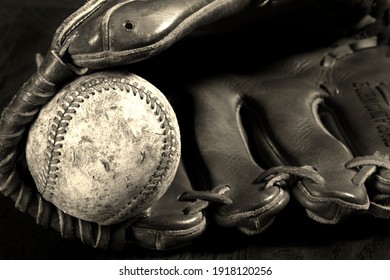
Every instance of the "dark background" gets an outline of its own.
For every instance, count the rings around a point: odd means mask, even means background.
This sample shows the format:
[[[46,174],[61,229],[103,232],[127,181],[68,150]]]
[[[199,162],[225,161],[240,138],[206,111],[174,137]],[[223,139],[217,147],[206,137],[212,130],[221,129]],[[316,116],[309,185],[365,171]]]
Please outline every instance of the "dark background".
[[[352,218],[337,226],[321,225],[309,220],[303,211],[292,201],[286,210],[278,216],[273,225],[265,232],[259,235],[249,237],[231,229],[220,229],[210,223],[205,234],[188,247],[171,251],[150,251],[131,244],[121,252],[95,250],[77,240],[73,241],[61,239],[60,234],[54,230],[42,228],[28,215],[18,211],[11,200],[0,195],[0,259],[165,259],[390,259],[390,221],[377,219],[368,216]],[[31,75],[35,68],[34,56],[36,52],[45,53],[49,46],[56,27],[72,12],[83,4],[83,0],[65,0],[61,1],[43,0],[0,0],[0,105],[6,105],[9,99]]]

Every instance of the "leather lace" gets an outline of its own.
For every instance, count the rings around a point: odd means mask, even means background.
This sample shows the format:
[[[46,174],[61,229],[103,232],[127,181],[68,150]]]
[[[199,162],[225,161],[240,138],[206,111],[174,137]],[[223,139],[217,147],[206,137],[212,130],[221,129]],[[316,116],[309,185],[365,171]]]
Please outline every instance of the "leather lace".
[[[260,174],[260,176],[252,183],[257,184],[263,184],[265,189],[275,186],[283,187],[286,185],[286,181],[293,176],[296,177],[308,179],[318,184],[323,185],[325,181],[321,175],[311,167],[306,166],[302,167],[284,166],[277,166],[269,169]],[[211,203],[216,203],[222,205],[226,205],[234,202],[225,194],[230,190],[230,185],[224,184],[226,185],[220,185],[210,191],[191,191],[183,193],[178,199],[182,201],[195,201],[183,210],[183,214],[194,214],[208,208]]]
[[[293,166],[278,166],[269,169],[265,171],[257,178],[255,182],[258,183],[262,181],[266,181],[266,188],[270,187],[292,178],[292,176],[303,179],[308,179],[319,185],[324,185],[325,181],[323,177],[312,167],[308,166],[299,167]]]
[[[184,201],[193,201],[195,202],[188,206],[183,210],[183,214],[193,214],[201,211],[206,208],[212,203],[216,203],[224,205],[232,203],[232,200],[226,196],[224,194],[230,190],[230,187],[227,185],[220,185],[210,191],[193,191],[185,192],[179,196],[179,200]]]
[[[379,153],[381,152],[377,152],[373,154],[375,155],[357,157],[347,162],[345,166],[350,169],[355,168],[360,168],[356,174],[352,179],[352,182],[356,185],[363,185],[371,175],[375,174],[379,168],[384,168],[390,170],[390,163],[389,156]]]
[[[23,146],[23,138],[29,126],[35,118],[39,111],[41,106],[47,103],[57,92],[59,85],[64,81],[84,72],[85,68],[81,70],[64,63],[62,57],[64,49],[50,51],[43,62],[36,72],[17,92],[9,104],[3,111],[0,117],[0,192],[6,197],[10,197],[15,203],[15,207],[21,211],[28,213],[35,218],[37,224],[47,227],[51,226],[60,232],[62,237],[69,239],[79,238],[81,241],[94,247],[104,249],[108,247],[111,235],[111,228],[108,226],[103,226],[73,217],[65,213],[44,199],[36,190],[33,186],[24,181],[23,174],[28,172],[24,169],[20,154]]]
[[[377,36],[381,42],[388,43],[390,38],[390,2],[386,0],[379,0],[374,2],[371,13],[366,15],[356,26],[360,31],[357,37],[361,37],[364,38],[368,37]]]

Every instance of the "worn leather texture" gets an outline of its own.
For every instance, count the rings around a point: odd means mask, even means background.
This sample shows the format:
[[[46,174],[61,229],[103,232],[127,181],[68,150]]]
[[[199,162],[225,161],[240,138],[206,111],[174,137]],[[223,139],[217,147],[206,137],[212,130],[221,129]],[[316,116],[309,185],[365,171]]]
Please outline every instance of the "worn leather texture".
[[[140,1],[136,0],[91,0],[69,17],[58,29],[54,37],[52,49],[61,49],[66,53],[70,63],[78,67],[95,69],[128,64],[149,58],[162,52],[180,40],[191,35],[218,32],[225,32],[230,29],[235,29],[245,23],[260,19],[266,22],[276,22],[281,25],[298,24],[297,28],[313,28],[318,32],[341,33],[355,26],[363,16],[371,11],[376,1],[371,0],[359,1],[353,0],[333,1],[281,0],[277,1],[259,0],[197,0],[185,1],[175,0],[171,1],[159,0]]]
[[[256,206],[261,208],[268,199],[272,201],[277,195],[274,182],[257,195],[263,183],[276,178],[276,182],[285,180],[288,186],[279,189],[292,192],[311,218],[324,223],[336,223],[347,217],[370,209],[380,216],[388,217],[388,177],[387,103],[388,96],[387,73],[389,60],[387,56],[388,46],[376,46],[376,38],[341,43],[337,47],[296,55],[273,63],[265,68],[261,63],[251,71],[246,68],[243,73],[235,68],[221,75],[193,78],[180,93],[179,99],[188,94],[192,102],[182,107],[190,106],[193,111],[193,136],[201,158],[207,168],[211,189],[224,183],[231,189],[223,194],[235,202],[217,208],[217,222],[234,224],[235,219],[231,216]],[[355,157],[362,157],[360,163],[353,164]],[[282,180],[276,177],[283,174],[291,174]],[[188,123],[182,126],[191,127]],[[363,174],[368,167],[368,173]],[[263,170],[269,170],[262,175]]]
[[[285,37],[280,39],[274,29],[269,34],[260,27],[252,25],[251,29],[196,41],[186,42],[170,50],[153,60],[140,64],[134,68],[156,84],[171,98],[180,121],[183,133],[183,157],[195,191],[180,197],[185,200],[197,199],[209,202],[202,206],[217,225],[224,227],[235,227],[247,234],[263,232],[292,200],[300,205],[311,219],[324,224],[337,224],[350,217],[372,214],[376,217],[387,218],[389,214],[388,179],[388,148],[387,131],[389,90],[387,77],[389,47],[370,31],[365,30],[361,33],[345,38],[335,40],[331,37],[322,40],[312,33],[290,36],[298,40],[285,45]],[[272,43],[258,45],[256,39],[247,37],[257,31],[268,35]],[[188,59],[187,53],[194,48],[198,52]],[[236,41],[230,42],[233,33]],[[165,71],[168,64],[170,72]],[[307,40],[310,34],[312,41]]]
[[[91,0],[73,14],[56,30],[51,47],[37,72],[22,87],[3,111],[0,123],[1,192],[15,201],[16,208],[33,216],[38,224],[58,230],[65,239],[79,238],[83,242],[97,248],[122,247],[128,240],[152,249],[167,249],[185,245],[204,232],[207,219],[221,226],[237,228],[248,234],[262,232],[272,224],[275,215],[284,209],[289,201],[290,181],[285,170],[271,181],[258,179],[262,173],[276,164],[309,165],[314,169],[299,169],[294,174],[305,175],[308,187],[314,196],[331,200],[325,209],[337,207],[348,214],[350,208],[365,209],[367,204],[364,188],[360,187],[350,196],[350,188],[346,187],[340,191],[331,189],[330,194],[322,192],[315,183],[323,183],[320,178],[331,178],[317,167],[313,156],[300,154],[307,148],[302,144],[297,154],[289,153],[286,161],[277,162],[274,156],[270,156],[264,165],[258,148],[252,142],[256,134],[266,132],[270,129],[247,129],[260,126],[252,123],[265,121],[258,115],[283,103],[271,93],[240,92],[235,87],[250,91],[263,74],[258,67],[270,50],[280,47],[275,54],[286,57],[292,51],[290,37],[286,35],[299,29],[299,36],[310,42],[312,34],[325,33],[318,37],[325,41],[357,28],[366,15],[376,9],[373,1],[302,1],[291,10],[292,1],[150,1],[117,1]],[[27,130],[40,108],[66,83],[78,75],[86,75],[90,70],[125,65],[128,71],[138,72],[163,89],[176,105],[177,113],[182,116],[182,126],[186,132],[186,154],[175,181],[164,197],[143,214],[125,223],[107,227],[86,222],[67,215],[40,197],[30,179],[21,153]],[[320,217],[322,204],[308,205],[299,200],[306,209]],[[287,150],[286,137],[278,138],[268,142]],[[332,210],[330,216],[322,220],[337,220],[342,217]],[[231,70],[249,72],[246,78],[238,76]],[[348,169],[340,176],[344,179],[355,172]],[[313,96],[310,92],[302,101],[307,104]],[[293,95],[287,95],[284,104],[296,99]],[[257,33],[266,38],[259,46]],[[308,22],[315,23],[314,33],[312,26],[305,28]],[[286,129],[284,136],[294,133]],[[280,75],[275,80],[287,78]],[[333,26],[328,24],[336,18]],[[288,120],[295,122],[290,114]],[[309,19],[302,16],[310,13]],[[301,162],[295,159],[302,155]],[[216,219],[208,219],[209,214]]]

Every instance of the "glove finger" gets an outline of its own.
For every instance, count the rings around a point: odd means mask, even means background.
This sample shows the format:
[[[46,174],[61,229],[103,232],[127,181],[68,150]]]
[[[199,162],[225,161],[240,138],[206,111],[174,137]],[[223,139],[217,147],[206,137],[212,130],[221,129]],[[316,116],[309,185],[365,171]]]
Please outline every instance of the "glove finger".
[[[187,245],[204,232],[206,225],[206,220],[202,211],[188,213],[184,210],[189,207],[194,202],[186,201],[181,201],[178,199],[181,194],[193,190],[182,161],[181,161],[174,179],[170,187],[162,197],[148,209],[146,218],[139,221],[131,226],[127,233],[131,235],[130,240],[134,240],[140,245],[147,248],[160,250],[177,248]]]
[[[263,231],[272,223],[274,216],[286,206],[289,196],[279,185],[266,188],[265,184],[258,184],[254,182],[263,169],[254,162],[247,146],[239,115],[241,101],[240,96],[230,87],[228,78],[220,81],[208,81],[199,86],[190,87],[193,92],[195,117],[194,122],[194,132],[201,157],[206,167],[212,193],[219,193],[230,200],[223,205],[219,205],[215,212],[215,219],[219,225],[231,227],[237,227],[247,234],[251,234]]]
[[[254,115],[248,111],[247,121],[253,123],[248,131],[253,131],[252,143],[258,150],[257,154],[267,158],[276,168],[269,170],[270,174],[274,173],[286,173],[298,178],[299,180],[293,188],[294,196],[305,209],[310,217],[322,223],[336,223],[341,219],[357,211],[367,209],[368,205],[368,197],[364,187],[353,184],[351,180],[355,172],[346,168],[344,164],[353,157],[351,152],[339,141],[328,132],[321,122],[318,111],[325,95],[315,82],[311,83],[310,78],[283,78],[283,73],[279,70],[277,76],[269,78],[265,75],[255,76],[250,97],[258,105],[251,111],[258,113]],[[296,71],[296,65],[290,63],[286,65],[276,65],[274,69],[285,69],[289,75]],[[251,107],[251,102],[247,101],[248,106]]]
[[[390,110],[389,103],[390,91],[388,70],[390,66],[390,60],[388,56],[389,46],[376,46],[376,38],[370,38],[352,43],[356,50],[353,54],[335,62],[333,76],[335,86],[339,94],[330,96],[328,100],[328,111],[336,112],[339,121],[328,118],[335,135],[353,149],[356,158],[345,165],[359,172],[351,179],[357,184],[361,185],[366,184],[370,195],[371,205],[370,210],[375,216],[390,217],[390,141],[389,132]],[[371,48],[357,48],[357,46],[364,46],[363,42]],[[354,71],[349,71],[353,65]]]

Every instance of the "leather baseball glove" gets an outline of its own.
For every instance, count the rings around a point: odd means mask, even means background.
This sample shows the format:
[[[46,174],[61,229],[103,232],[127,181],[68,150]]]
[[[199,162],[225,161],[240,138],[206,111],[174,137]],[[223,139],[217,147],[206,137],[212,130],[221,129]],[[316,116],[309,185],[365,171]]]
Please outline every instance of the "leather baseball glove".
[[[38,224],[55,228],[66,238],[79,238],[85,243],[98,248],[121,247],[129,240],[134,240],[140,245],[155,249],[167,249],[185,245],[201,234],[206,226],[205,210],[211,204],[221,205],[215,211],[216,220],[219,225],[237,227],[249,234],[263,231],[271,224],[274,217],[288,203],[291,177],[300,178],[292,189],[297,198],[313,217],[322,221],[335,221],[357,210],[365,210],[369,203],[363,183],[368,175],[367,167],[358,172],[352,168],[369,165],[371,171],[383,157],[376,153],[374,159],[353,160],[352,152],[344,148],[350,143],[339,144],[350,139],[342,133],[333,118],[326,118],[333,130],[324,128],[326,122],[317,122],[320,115],[329,116],[334,114],[301,114],[311,110],[328,91],[343,86],[326,79],[333,72],[317,65],[317,57],[325,58],[325,65],[334,66],[340,53],[322,51],[296,58],[290,62],[280,62],[286,70],[277,67],[264,71],[249,71],[254,65],[237,64],[251,43],[250,51],[257,55],[253,42],[242,37],[233,54],[224,52],[212,59],[213,55],[230,44],[232,38],[251,25],[251,36],[264,30],[265,42],[275,39],[276,31],[269,32],[266,26],[278,26],[277,31],[299,30],[308,35],[312,30],[323,33],[323,37],[344,35],[349,30],[373,23],[373,13],[381,6],[375,1],[262,1],[250,0],[178,1],[90,0],[66,20],[57,30],[50,49],[32,78],[20,89],[1,115],[0,126],[0,189],[3,194],[12,198],[17,208],[32,215]],[[197,165],[187,158],[180,164],[173,184],[161,199],[144,213],[126,222],[111,226],[103,226],[81,220],[66,214],[43,199],[27,176],[28,171],[22,159],[25,134],[41,107],[66,83],[70,82],[77,76],[110,67],[131,65],[130,71],[137,71],[167,91],[182,118],[181,123],[185,128],[186,154],[198,157]],[[188,84],[177,83],[164,75],[166,65],[176,66],[175,74]],[[206,53],[208,60],[197,60],[209,66],[203,71],[181,71],[197,65],[194,60]],[[253,72],[247,76],[229,73],[232,67],[225,68],[227,59],[237,69]],[[330,142],[338,142],[332,149],[319,156],[318,145],[331,146]],[[292,104],[295,100],[297,105],[276,114],[281,104]],[[355,155],[364,156],[375,153],[362,148]],[[212,47],[207,39],[196,36],[214,34]],[[177,53],[173,45],[180,41],[184,47]],[[386,178],[383,171],[377,185],[384,185]],[[375,195],[370,197],[379,204],[383,201],[381,192],[380,199]],[[329,159],[334,153],[338,157],[336,166]],[[370,118],[362,116],[359,120],[368,122]],[[188,116],[188,107],[193,109],[192,115]],[[284,95],[286,88],[294,92]],[[221,77],[208,76],[217,72]],[[216,42],[223,37],[229,41]],[[347,161],[347,168],[340,168]],[[366,49],[358,43],[358,49]],[[192,151],[195,146],[200,153]],[[347,182],[351,177],[355,183]],[[385,152],[372,144],[380,152]]]
[[[190,208],[188,212],[213,204],[212,212],[217,224],[229,227],[236,227],[249,234],[260,232],[269,226],[276,214],[285,207],[290,193],[305,210],[309,217],[321,223],[334,224],[351,216],[368,212],[377,217],[388,218],[390,213],[389,105],[390,99],[388,27],[384,23],[384,17],[378,16],[377,23],[372,24],[359,34],[333,42],[326,48],[322,44],[307,46],[308,42],[290,43],[288,51],[282,40],[276,38],[269,46],[241,46],[242,39],[248,37],[248,32],[234,38],[239,42],[226,51],[234,51],[235,59],[226,60],[226,52],[218,53],[219,47],[226,46],[229,38],[214,49],[203,49],[203,53],[191,60],[191,69],[185,68],[188,61],[171,66],[185,73],[173,72],[182,82],[171,88],[163,83],[167,78],[162,78],[159,86],[168,94],[173,91],[177,100],[176,112],[180,117],[185,134],[183,150],[193,137],[192,152],[184,151],[184,157],[196,158],[203,168],[192,166],[191,170],[204,170],[194,176],[206,178],[194,189],[200,189],[181,195],[180,200],[197,200],[198,207]],[[201,73],[193,69],[198,69],[207,63],[207,68]],[[384,5],[385,12],[377,15],[388,15],[388,6]]]

